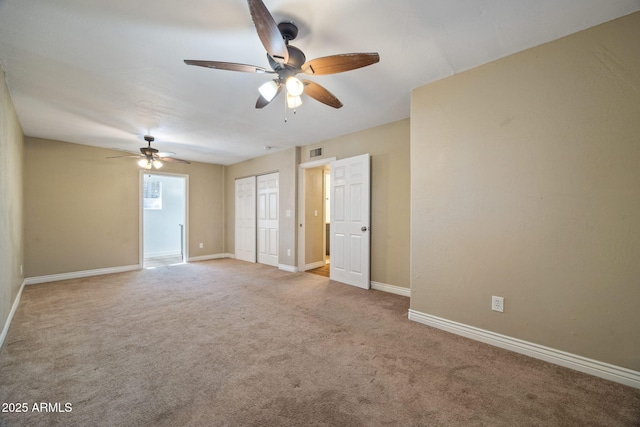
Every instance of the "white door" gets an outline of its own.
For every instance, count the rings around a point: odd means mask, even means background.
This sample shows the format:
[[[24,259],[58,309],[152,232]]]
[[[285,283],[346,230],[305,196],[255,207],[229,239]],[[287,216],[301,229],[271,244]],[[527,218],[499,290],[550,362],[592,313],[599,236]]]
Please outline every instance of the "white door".
[[[330,231],[331,235],[330,244],[331,250],[330,279],[366,289],[370,289],[370,154],[365,154],[358,156],[331,162],[330,184],[331,188],[331,222]]]
[[[247,177],[249,178],[237,179],[235,182],[235,258],[241,260],[252,262],[256,262],[256,220],[255,216],[256,210],[256,195],[255,197],[256,182],[255,177]]]
[[[258,197],[257,218],[257,252],[258,262],[264,264],[278,267],[279,211],[279,193],[278,189],[279,185],[279,172],[257,177],[257,193]]]

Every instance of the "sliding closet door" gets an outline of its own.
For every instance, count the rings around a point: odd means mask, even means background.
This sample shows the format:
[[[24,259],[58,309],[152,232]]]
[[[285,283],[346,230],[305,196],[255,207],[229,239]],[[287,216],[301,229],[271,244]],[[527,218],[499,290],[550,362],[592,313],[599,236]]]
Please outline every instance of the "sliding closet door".
[[[257,216],[257,252],[258,262],[264,264],[278,267],[279,215],[279,172],[257,177],[257,193],[258,197]]]
[[[256,262],[256,181],[255,177],[249,177],[247,178],[237,179],[235,183],[235,259],[252,262]]]

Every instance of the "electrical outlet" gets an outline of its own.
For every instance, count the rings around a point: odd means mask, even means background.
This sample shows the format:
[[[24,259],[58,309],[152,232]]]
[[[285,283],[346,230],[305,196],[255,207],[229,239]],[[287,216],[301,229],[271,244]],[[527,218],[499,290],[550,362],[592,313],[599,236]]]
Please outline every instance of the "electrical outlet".
[[[504,297],[492,296],[492,302],[491,309],[494,311],[500,312],[504,312]]]
[[[199,248],[203,248],[204,246],[204,244],[203,243],[199,243]]]
[[[291,256],[291,249],[287,249],[287,256]]]

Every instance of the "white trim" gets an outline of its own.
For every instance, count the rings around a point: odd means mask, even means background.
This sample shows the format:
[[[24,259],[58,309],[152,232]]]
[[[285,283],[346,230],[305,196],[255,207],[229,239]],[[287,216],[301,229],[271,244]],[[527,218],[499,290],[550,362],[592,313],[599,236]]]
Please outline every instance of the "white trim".
[[[329,158],[325,158],[298,164],[301,169],[313,168],[326,165],[332,162],[332,161],[336,161],[338,159],[335,157],[331,157]]]
[[[38,284],[63,280],[73,279],[93,276],[117,273],[129,271],[138,270],[142,268],[140,265],[130,265],[128,266],[114,267],[65,273],[43,276],[31,277],[25,279],[25,284],[28,285]]]
[[[218,254],[214,254],[195,257],[190,258],[189,257],[188,262],[193,262],[211,260],[216,259],[231,258],[235,258],[235,254],[224,253],[220,253]]]
[[[595,376],[640,389],[640,372],[602,362],[518,339],[445,319],[423,313],[410,309],[408,316],[410,320],[502,348]]]
[[[308,264],[305,265],[304,268],[305,271],[309,270],[323,267],[326,265],[325,261],[319,261],[314,263]]]
[[[1,348],[8,333],[9,328],[19,304],[21,297],[22,293],[26,283],[26,279],[23,281],[21,286],[12,305],[11,309],[2,330],[0,334],[0,348]]]
[[[145,259],[156,258],[171,257],[180,256],[181,254],[180,252],[172,251],[166,251],[164,252],[150,253],[145,256]]]
[[[403,296],[410,297],[410,288],[400,287],[401,286],[390,285],[373,281],[370,282],[372,289],[381,291],[395,294]]]
[[[293,273],[299,272],[299,271],[298,267],[286,265],[284,264],[279,264],[278,267],[279,270],[281,270]]]

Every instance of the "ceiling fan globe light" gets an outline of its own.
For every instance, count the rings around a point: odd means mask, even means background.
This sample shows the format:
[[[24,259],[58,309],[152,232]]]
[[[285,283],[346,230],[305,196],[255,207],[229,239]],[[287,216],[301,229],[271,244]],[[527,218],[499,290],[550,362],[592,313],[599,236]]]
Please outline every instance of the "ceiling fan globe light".
[[[156,169],[160,169],[163,165],[163,163],[162,162],[158,160],[155,160],[151,163],[153,163],[153,167]]]
[[[138,161],[138,165],[141,167],[145,168],[147,165],[147,160],[145,159],[141,159]]]
[[[275,96],[277,94],[278,86],[277,82],[274,80],[270,80],[272,81],[267,82],[259,87],[259,91],[262,97],[266,99],[267,101],[271,101]]]
[[[290,76],[286,81],[286,86],[288,94],[289,94],[294,97],[298,97],[303,93],[304,89],[304,84],[297,78],[293,76]]]
[[[287,104],[288,108],[292,108],[291,109],[299,107],[302,103],[301,97],[299,96],[292,96],[292,95],[288,93],[287,96]]]

